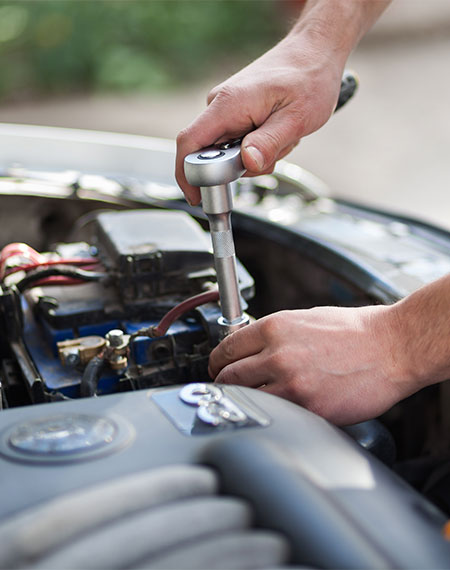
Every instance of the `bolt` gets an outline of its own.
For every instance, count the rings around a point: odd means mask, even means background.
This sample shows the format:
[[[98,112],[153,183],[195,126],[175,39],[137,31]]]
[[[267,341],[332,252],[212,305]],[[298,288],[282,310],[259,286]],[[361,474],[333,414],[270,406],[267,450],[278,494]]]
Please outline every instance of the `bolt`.
[[[109,343],[111,347],[118,347],[122,345],[124,341],[124,332],[119,329],[113,329],[106,334],[106,339]]]
[[[78,353],[68,353],[65,358],[65,362],[67,366],[73,367],[77,366],[80,362],[80,357]]]

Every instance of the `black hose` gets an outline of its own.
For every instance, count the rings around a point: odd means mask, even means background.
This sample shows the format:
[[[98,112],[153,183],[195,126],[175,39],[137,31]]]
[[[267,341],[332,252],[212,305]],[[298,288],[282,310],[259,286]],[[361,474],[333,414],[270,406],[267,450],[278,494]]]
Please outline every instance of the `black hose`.
[[[80,397],[91,397],[95,395],[97,390],[99,379],[105,363],[105,359],[103,355],[99,355],[92,358],[87,365],[84,371],[82,379],[80,385]]]
[[[61,276],[79,279],[85,281],[99,281],[107,277],[107,273],[88,271],[79,268],[67,265],[56,265],[53,266],[35,270],[26,275],[23,279],[16,284],[17,289],[22,292],[34,284],[35,282],[48,277],[57,276]]]

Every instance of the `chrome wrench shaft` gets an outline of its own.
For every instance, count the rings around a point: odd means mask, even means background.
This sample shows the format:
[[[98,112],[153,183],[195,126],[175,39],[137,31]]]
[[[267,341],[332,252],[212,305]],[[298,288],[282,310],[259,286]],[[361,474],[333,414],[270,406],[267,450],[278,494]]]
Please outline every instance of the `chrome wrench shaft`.
[[[230,188],[228,184],[209,187],[200,187],[201,191],[203,209],[209,220],[215,263],[223,320],[223,325],[232,326],[240,324],[243,318],[243,313],[237,275],[235,251],[231,223],[232,198]]]
[[[189,183],[200,187],[203,210],[207,216],[209,221],[222,315],[218,322],[224,327],[224,336],[248,323],[249,317],[243,312],[236,265],[236,258],[231,223],[232,201],[232,193],[229,183],[240,177],[244,171],[240,157],[240,144],[219,147],[211,147],[186,156],[184,165],[186,177]]]

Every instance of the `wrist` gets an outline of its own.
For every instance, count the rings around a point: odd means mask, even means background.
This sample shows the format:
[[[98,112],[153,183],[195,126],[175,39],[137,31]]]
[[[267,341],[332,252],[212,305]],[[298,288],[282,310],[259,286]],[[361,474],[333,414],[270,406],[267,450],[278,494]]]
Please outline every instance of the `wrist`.
[[[450,274],[440,279],[423,287],[391,307],[396,319],[400,349],[404,363],[404,369],[408,371],[409,381],[417,390],[424,387],[450,378]]]
[[[396,395],[395,400],[403,399],[424,387],[424,376],[416,366],[411,356],[411,341],[408,328],[405,324],[405,320],[400,302],[392,305],[372,307],[368,314],[374,350],[379,349],[380,369],[387,385],[390,385],[392,392]]]

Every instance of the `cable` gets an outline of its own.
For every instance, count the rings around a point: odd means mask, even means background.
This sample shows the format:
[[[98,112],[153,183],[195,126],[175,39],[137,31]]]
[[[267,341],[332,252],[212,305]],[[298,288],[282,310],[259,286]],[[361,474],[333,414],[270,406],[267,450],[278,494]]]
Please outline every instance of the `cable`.
[[[99,260],[95,258],[63,258],[59,259],[46,260],[45,262],[32,263],[24,265],[15,266],[5,271],[5,277],[10,275],[19,271],[23,271],[28,272],[34,269],[47,266],[60,265],[75,265],[86,266],[85,269],[92,266],[99,264]]]
[[[212,290],[198,294],[183,301],[171,309],[160,321],[155,327],[150,327],[139,330],[131,335],[130,341],[138,336],[160,337],[165,335],[172,324],[187,312],[197,307],[210,302],[215,302],[219,300],[219,294],[218,290]]]
[[[185,313],[197,307],[210,302],[219,301],[219,290],[212,290],[194,296],[183,301],[171,309],[161,320],[158,325],[154,328],[155,336],[164,336],[171,325]]]
[[[105,364],[105,358],[103,353],[100,353],[89,361],[84,371],[80,384],[80,397],[93,397],[96,393],[101,373]]]
[[[77,279],[84,281],[99,281],[106,278],[108,274],[101,272],[86,271],[72,266],[58,265],[43,269],[37,269],[29,273],[29,274],[16,284],[17,289],[22,292],[31,286],[35,286],[36,282],[48,277],[58,276],[62,276]]]
[[[14,255],[22,255],[36,261],[36,262],[44,260],[44,257],[29,245],[24,243],[17,242],[13,242],[3,247],[0,254],[0,262],[2,262],[8,258]]]
[[[79,285],[84,283],[83,280],[75,278],[60,276],[53,276],[51,277],[44,278],[37,281],[33,284],[33,287],[52,286],[58,286]]]
[[[24,258],[29,260],[33,263],[40,263],[45,261],[45,257],[39,253],[30,246],[24,243],[17,242],[13,242],[3,247],[0,253],[0,279],[4,278],[5,267],[7,260],[12,257],[16,256],[20,256]]]

